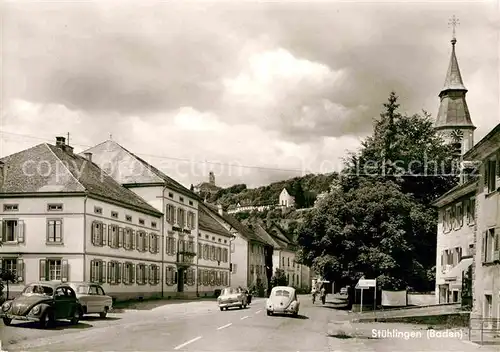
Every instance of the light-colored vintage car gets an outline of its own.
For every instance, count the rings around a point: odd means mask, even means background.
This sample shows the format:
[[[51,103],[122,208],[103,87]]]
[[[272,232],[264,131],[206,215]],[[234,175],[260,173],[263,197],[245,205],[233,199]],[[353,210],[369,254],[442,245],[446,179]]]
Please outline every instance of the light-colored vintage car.
[[[57,320],[68,319],[73,324],[77,324],[82,314],[81,306],[73,289],[65,283],[54,281],[47,282],[38,282],[27,284],[20,295],[14,299],[4,302],[0,311],[0,316],[6,326],[10,325],[12,320],[16,320],[37,322],[41,328],[46,328],[55,325]]]
[[[217,299],[218,305],[221,311],[226,310],[231,307],[238,307],[241,309],[246,308],[247,304],[247,298],[246,293],[242,290],[235,288],[228,287],[223,289],[220,295]]]
[[[73,289],[76,293],[76,295],[82,307],[83,313],[84,315],[93,314],[99,314],[101,318],[105,318],[107,314],[112,308],[113,300],[111,296],[106,295],[103,289],[99,284],[86,282],[70,282],[69,284]]]
[[[293,287],[283,286],[277,286],[272,289],[269,297],[266,301],[266,308],[268,316],[275,314],[291,314],[297,316],[299,311],[300,303],[297,296],[296,291]]]

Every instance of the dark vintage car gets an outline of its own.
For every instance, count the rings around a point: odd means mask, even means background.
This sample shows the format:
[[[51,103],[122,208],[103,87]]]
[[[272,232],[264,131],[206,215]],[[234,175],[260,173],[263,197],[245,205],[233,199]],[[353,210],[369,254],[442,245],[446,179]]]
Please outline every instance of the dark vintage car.
[[[82,308],[73,289],[67,284],[56,281],[39,282],[28,284],[24,289],[20,295],[13,300],[6,301],[1,307],[0,315],[5,325],[10,325],[13,320],[31,321],[38,322],[41,328],[45,328],[54,324],[57,320],[66,319],[70,320],[72,324],[77,324],[82,316]]]

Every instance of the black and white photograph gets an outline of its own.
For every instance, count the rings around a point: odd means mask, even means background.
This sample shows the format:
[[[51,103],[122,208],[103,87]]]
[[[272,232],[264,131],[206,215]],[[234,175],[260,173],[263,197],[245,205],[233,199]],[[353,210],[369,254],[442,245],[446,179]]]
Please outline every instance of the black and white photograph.
[[[0,11],[0,351],[293,352],[494,352],[500,351],[500,0],[383,1],[327,0],[296,1],[120,0],[3,0]]]

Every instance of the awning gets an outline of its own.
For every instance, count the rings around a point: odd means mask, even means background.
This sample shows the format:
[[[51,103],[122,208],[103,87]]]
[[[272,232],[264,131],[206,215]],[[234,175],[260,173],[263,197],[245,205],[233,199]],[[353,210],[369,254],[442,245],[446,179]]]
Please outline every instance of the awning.
[[[468,270],[469,266],[472,264],[473,258],[465,258],[467,259],[463,259],[454,267],[447,273],[443,276],[446,281],[452,281],[461,280],[462,278],[462,273],[467,270]]]

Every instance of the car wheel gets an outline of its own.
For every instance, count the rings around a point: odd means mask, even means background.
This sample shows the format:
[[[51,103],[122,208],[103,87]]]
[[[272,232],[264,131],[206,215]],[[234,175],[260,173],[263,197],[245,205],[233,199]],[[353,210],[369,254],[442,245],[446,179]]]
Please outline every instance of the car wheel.
[[[106,307],[105,306],[104,312],[99,313],[100,318],[104,319],[105,318],[106,318],[108,312],[108,308]]]
[[[11,318],[3,317],[3,321],[4,325],[9,326],[11,325],[12,320]]]
[[[81,317],[81,311],[78,307],[74,312],[72,318],[70,319],[71,323],[75,325],[78,324],[79,321]]]
[[[267,311],[267,315],[270,316],[272,315],[272,312],[268,310]]]
[[[225,309],[222,307],[220,307],[220,311],[223,311]]]
[[[51,311],[47,311],[43,313],[40,319],[39,324],[40,328],[45,329],[53,325],[54,324],[54,320],[53,315]]]

